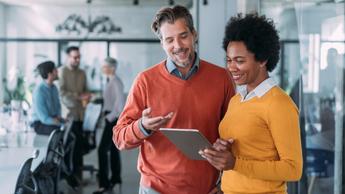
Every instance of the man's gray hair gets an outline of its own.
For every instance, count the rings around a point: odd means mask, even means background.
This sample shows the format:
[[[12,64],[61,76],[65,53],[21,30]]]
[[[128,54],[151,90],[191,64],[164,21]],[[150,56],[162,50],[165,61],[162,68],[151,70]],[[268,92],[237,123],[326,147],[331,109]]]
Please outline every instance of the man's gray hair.
[[[111,57],[106,57],[108,58],[104,59],[104,63],[107,65],[116,69],[118,64],[116,59],[115,59]]]
[[[195,32],[192,15],[186,7],[178,5],[177,5],[173,7],[165,7],[160,9],[156,14],[153,22],[151,26],[151,28],[156,35],[157,35],[160,40],[162,39],[161,31],[160,30],[161,26],[165,23],[174,24],[176,20],[181,19],[181,18],[185,20],[187,26],[192,33]]]

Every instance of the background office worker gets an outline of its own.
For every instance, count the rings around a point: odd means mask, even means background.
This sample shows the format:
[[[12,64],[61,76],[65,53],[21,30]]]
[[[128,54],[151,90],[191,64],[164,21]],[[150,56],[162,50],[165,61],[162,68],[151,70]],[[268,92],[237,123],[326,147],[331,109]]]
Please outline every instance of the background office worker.
[[[114,130],[113,140],[119,149],[128,149],[139,147],[138,169],[141,175],[139,193],[153,193],[206,194],[214,188],[219,172],[206,161],[190,160],[171,143],[158,129],[162,127],[177,128],[194,128],[200,130],[210,142],[214,142],[218,136],[218,125],[226,111],[229,100],[234,94],[234,89],[229,75],[225,68],[222,68],[200,59],[195,50],[197,35],[193,25],[192,17],[187,8],[180,6],[175,6],[171,8],[164,8],[158,11],[152,25],[152,29],[160,39],[162,47],[167,55],[167,59],[139,74],[136,79],[131,89],[124,109]]]
[[[121,192],[121,166],[120,155],[119,151],[116,147],[112,141],[112,136],[113,132],[112,129],[116,124],[119,116],[123,109],[125,101],[124,91],[124,87],[122,82],[120,78],[116,75],[116,71],[118,63],[114,58],[108,57],[104,61],[102,67],[102,73],[106,76],[107,82],[103,90],[103,111],[105,115],[105,125],[104,129],[98,150],[99,172],[99,189],[93,193],[96,194],[100,194],[104,193],[108,190],[112,190],[117,183],[120,187]],[[108,156],[108,151],[110,153]]]
[[[231,99],[227,112],[219,127],[220,137],[214,144],[214,149],[207,149],[202,153],[214,167],[220,170],[224,170],[221,183],[222,191],[226,194],[255,193],[266,193],[283,194],[287,193],[286,181],[296,181],[300,179],[302,172],[302,157],[298,109],[292,100],[276,83],[273,79],[269,77],[269,73],[275,68],[279,59],[279,37],[272,20],[268,19],[264,16],[259,16],[255,14],[249,14],[244,16],[240,14],[232,18],[227,25],[223,45],[227,55],[227,65],[235,83],[240,86],[239,93]]]
[[[34,129],[37,134],[48,135],[55,129],[59,129],[64,120],[61,115],[61,107],[58,90],[56,86],[55,86],[53,82],[58,79],[58,73],[54,63],[51,61],[47,61],[42,63],[37,66],[37,70],[39,74],[43,80],[35,88],[33,92],[33,121],[34,121],[32,125]]]
[[[72,46],[66,49],[67,59],[67,64],[60,68],[59,75],[59,87],[61,96],[61,100],[68,110],[68,118],[73,118],[72,130],[76,137],[76,144],[75,146],[73,163],[74,167],[74,174],[80,179],[82,174],[83,158],[83,150],[82,128],[85,108],[85,104],[89,101],[91,96],[87,89],[86,75],[84,71],[79,68],[81,55],[78,47]]]

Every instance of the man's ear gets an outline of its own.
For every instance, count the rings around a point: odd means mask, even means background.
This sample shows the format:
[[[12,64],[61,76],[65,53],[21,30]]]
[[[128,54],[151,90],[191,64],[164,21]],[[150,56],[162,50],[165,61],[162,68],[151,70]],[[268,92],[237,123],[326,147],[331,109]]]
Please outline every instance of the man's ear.
[[[198,43],[198,34],[194,29],[192,33],[193,34],[195,41],[195,43]]]

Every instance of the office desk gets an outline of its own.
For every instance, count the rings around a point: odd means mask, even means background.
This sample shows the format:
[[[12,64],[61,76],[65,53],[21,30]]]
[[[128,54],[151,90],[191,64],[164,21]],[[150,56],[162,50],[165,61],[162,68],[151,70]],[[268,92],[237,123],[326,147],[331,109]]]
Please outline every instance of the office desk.
[[[38,149],[39,153],[38,158],[34,159],[32,165],[32,170],[36,169],[41,162],[44,158],[46,153],[48,142],[48,136],[37,135],[33,132],[29,132],[25,133],[21,132],[11,133],[0,137],[0,140],[5,141],[8,147],[0,147],[0,183],[1,193],[11,194],[14,193],[15,186],[20,170],[21,166],[25,160],[32,156],[35,150]]]

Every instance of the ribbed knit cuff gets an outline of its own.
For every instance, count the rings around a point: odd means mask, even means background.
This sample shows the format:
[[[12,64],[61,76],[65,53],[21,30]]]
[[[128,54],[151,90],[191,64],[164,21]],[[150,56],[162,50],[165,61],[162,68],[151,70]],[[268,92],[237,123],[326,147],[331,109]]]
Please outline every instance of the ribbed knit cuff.
[[[139,128],[142,133],[147,137],[151,135],[152,133],[152,131],[145,129],[145,128],[142,123],[142,122],[141,118],[138,123]]]

